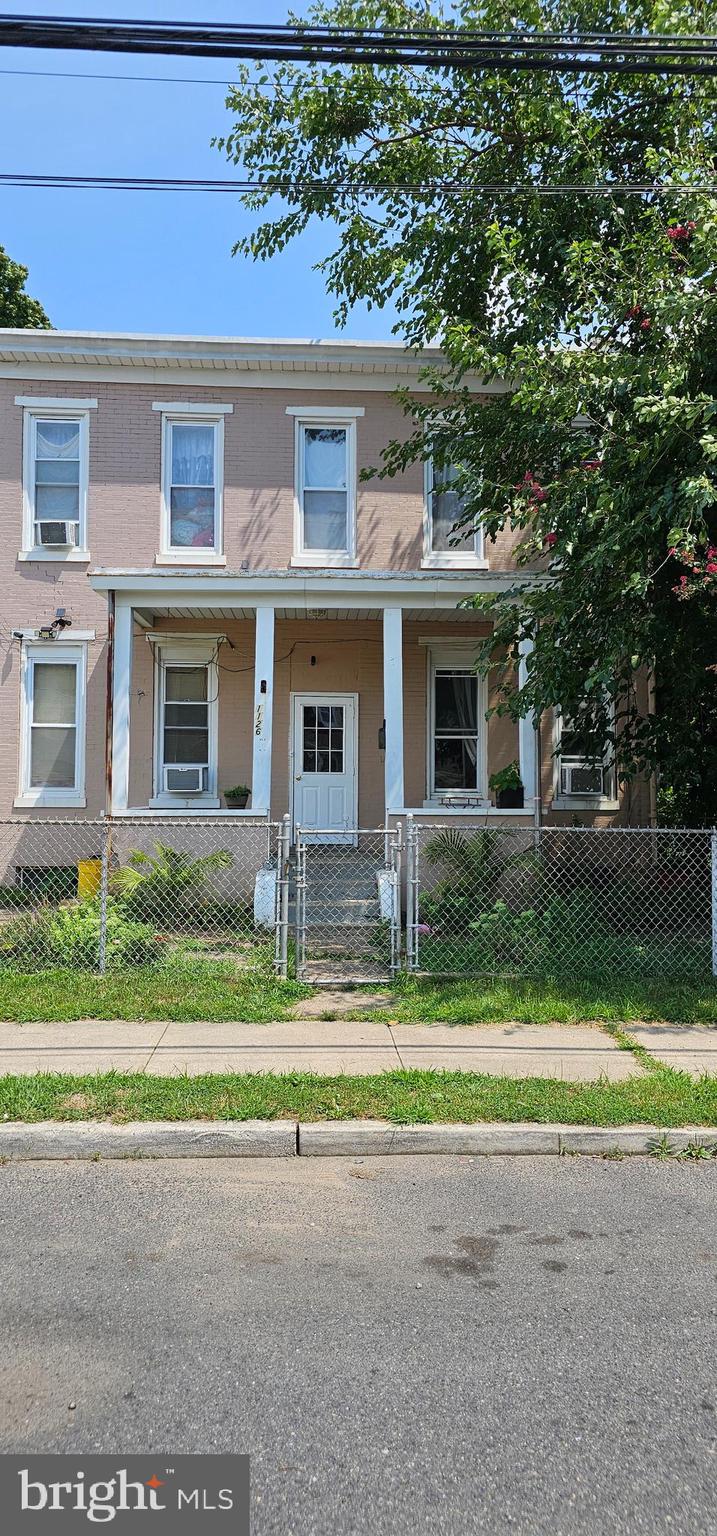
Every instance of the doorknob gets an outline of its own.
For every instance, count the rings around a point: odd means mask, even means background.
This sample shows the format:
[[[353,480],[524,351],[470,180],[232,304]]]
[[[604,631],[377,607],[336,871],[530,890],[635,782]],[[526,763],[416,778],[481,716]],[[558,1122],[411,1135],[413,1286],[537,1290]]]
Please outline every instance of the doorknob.
[[[301,773],[300,773],[295,776],[295,782],[299,782],[300,781],[302,777]]]

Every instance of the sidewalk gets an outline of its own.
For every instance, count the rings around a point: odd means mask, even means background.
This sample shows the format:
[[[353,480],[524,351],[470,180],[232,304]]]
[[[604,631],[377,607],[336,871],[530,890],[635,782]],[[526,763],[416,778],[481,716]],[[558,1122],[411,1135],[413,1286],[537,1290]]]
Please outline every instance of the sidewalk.
[[[76,1075],[117,1070],[124,1073],[146,1072],[155,1075],[262,1072],[366,1075],[411,1068],[457,1070],[515,1077],[539,1076],[574,1081],[592,1081],[602,1076],[615,1083],[644,1071],[634,1055],[621,1049],[599,1025],[538,1025],[466,1026],[393,1024],[312,1018],[271,1024],[127,1022],[87,1020],[70,1023],[0,1023],[0,1075],[62,1072]]]

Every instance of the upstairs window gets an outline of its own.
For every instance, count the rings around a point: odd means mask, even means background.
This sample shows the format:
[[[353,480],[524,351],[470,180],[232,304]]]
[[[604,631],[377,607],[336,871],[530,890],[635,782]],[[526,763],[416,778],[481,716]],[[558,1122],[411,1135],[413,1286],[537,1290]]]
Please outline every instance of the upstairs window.
[[[165,417],[163,435],[163,524],[162,553],[180,563],[199,563],[217,558],[222,552],[223,419],[192,417],[186,419]]]
[[[470,567],[483,562],[483,542],[481,530],[463,529],[456,531],[455,526],[464,513],[465,502],[457,487],[460,471],[459,466],[448,461],[439,466],[429,459],[425,467],[425,518],[424,565]]]
[[[24,551],[48,558],[67,558],[87,550],[88,441],[88,413],[27,410],[25,421],[25,514]]]
[[[355,476],[355,427],[352,421],[297,421],[296,458],[296,511],[295,558],[298,563],[317,565],[344,565],[353,563],[355,552],[354,480]]]

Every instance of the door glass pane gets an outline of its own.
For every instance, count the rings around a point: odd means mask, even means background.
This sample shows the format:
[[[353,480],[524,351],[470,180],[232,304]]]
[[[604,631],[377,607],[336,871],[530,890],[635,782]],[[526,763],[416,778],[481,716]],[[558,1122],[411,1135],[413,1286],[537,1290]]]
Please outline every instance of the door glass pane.
[[[347,547],[347,512],[345,491],[332,491],[304,490],[304,548],[309,549],[345,551]]]
[[[167,701],[192,701],[206,700],[208,696],[208,671],[206,666],[192,667],[170,666],[165,669],[165,697]]]
[[[463,672],[459,673],[437,672],[435,678],[435,734],[449,734],[461,732],[477,732],[477,710],[478,680],[475,674]]]
[[[30,787],[75,788],[75,757],[76,731],[74,727],[58,728],[33,726],[31,731]]]
[[[34,662],[33,667],[33,724],[74,725],[76,718],[76,668],[73,663],[48,663]]]
[[[437,738],[435,742],[435,767],[434,780],[436,790],[463,789],[475,789],[477,785],[477,745],[475,740],[452,738]]]
[[[345,489],[347,484],[346,467],[347,454],[346,449],[347,438],[346,429],[333,427],[309,427],[304,430],[304,486],[309,487]]]
[[[470,549],[475,548],[475,536],[473,530],[463,531],[458,539],[454,533],[454,526],[463,513],[465,502],[455,488],[457,473],[456,466],[449,463],[432,470],[433,482],[431,501],[432,547],[434,552],[446,552]]]

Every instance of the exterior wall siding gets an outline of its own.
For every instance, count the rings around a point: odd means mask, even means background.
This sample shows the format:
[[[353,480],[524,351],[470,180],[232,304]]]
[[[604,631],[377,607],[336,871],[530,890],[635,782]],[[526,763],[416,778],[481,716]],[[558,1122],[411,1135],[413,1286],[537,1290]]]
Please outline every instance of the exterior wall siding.
[[[105,808],[105,725],[107,605],[89,586],[88,569],[103,567],[152,568],[160,545],[161,415],[151,407],[158,400],[191,402],[210,410],[214,403],[234,405],[224,419],[224,548],[227,570],[252,572],[289,568],[293,552],[294,488],[294,420],[286,406],[364,407],[356,423],[358,471],[378,465],[386,441],[408,434],[410,423],[390,394],[353,388],[305,390],[235,386],[220,372],[213,387],[176,384],[169,369],[162,383],[10,378],[0,378],[0,510],[2,601],[0,692],[0,817],[11,815],[18,786],[20,703],[20,644],[11,631],[47,624],[61,606],[72,619],[72,632],[94,629],[96,637],[88,646],[86,753],[87,812],[96,815]],[[276,620],[272,814],[280,817],[289,804],[290,700],[294,692],[339,692],[359,695],[359,823],[379,826],[384,816],[383,758],[377,739],[383,716],[382,626],[377,620]],[[14,397],[97,399],[90,416],[89,563],[17,561],[22,539],[22,409]],[[409,572],[420,568],[423,549],[423,467],[417,464],[396,479],[359,481],[357,496],[357,555],[362,570]],[[219,788],[224,789],[252,777],[254,620],[157,620],[155,627],[186,632],[223,632],[229,637],[219,656]],[[486,623],[445,621],[404,620],[405,804],[420,808],[426,796],[427,660],[420,637],[453,638],[486,633]],[[151,796],[154,718],[154,671],[151,643],[137,627],[132,680],[130,806],[146,806]],[[518,757],[518,729],[509,719],[493,718],[487,727],[489,773]],[[490,568],[502,572],[514,564],[515,540],[510,531],[484,550]],[[650,816],[647,785],[632,788],[619,817],[642,823]],[[542,736],[543,797],[548,814],[553,791],[552,735],[544,725]],[[46,807],[30,814],[40,817],[69,814]],[[616,819],[579,814],[581,822]],[[555,819],[575,819],[563,811]]]

